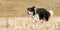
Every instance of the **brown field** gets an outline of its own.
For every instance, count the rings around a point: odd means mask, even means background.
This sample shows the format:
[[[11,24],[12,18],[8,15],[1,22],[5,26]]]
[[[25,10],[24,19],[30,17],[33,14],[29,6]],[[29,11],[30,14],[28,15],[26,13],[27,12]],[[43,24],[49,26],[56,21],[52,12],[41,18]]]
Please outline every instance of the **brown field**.
[[[60,30],[60,0],[0,0],[0,30]],[[48,22],[42,23],[40,22],[42,21],[40,21],[36,23],[32,18],[28,17],[27,13],[26,12],[27,8],[32,6],[35,6],[41,8],[46,8],[48,10],[53,10],[54,12],[54,13],[53,17],[50,18]]]
[[[4,17],[0,18],[0,30],[60,30],[60,17],[51,17],[49,21],[47,22],[41,23],[41,21],[39,21],[37,22],[32,19],[33,18],[27,17],[12,17],[6,18],[8,17]]]
[[[19,17],[24,16],[22,17],[27,16],[26,9],[27,11],[27,7],[34,6],[41,8],[46,8],[48,10],[53,10],[54,12],[54,16],[60,16],[60,0],[0,0],[0,17],[10,17],[14,16],[12,17],[19,16],[17,17],[21,16]]]

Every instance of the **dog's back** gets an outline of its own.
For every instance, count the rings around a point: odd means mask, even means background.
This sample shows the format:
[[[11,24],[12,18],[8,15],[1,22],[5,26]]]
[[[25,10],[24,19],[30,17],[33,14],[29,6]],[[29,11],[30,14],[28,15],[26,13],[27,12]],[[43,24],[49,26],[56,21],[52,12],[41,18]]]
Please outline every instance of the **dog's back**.
[[[38,15],[39,13],[39,19],[44,19],[44,17],[46,21],[48,21],[50,14],[46,9],[42,8],[37,8],[36,11]]]

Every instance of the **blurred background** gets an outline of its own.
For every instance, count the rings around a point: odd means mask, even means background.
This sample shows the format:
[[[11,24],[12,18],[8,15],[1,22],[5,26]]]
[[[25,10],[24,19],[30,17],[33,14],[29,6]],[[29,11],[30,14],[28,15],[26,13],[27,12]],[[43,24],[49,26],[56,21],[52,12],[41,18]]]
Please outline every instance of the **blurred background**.
[[[27,16],[27,15],[26,11],[28,7],[33,6],[35,6],[39,8],[44,8],[48,10],[53,10],[54,12],[54,16],[60,16],[60,0],[0,0],[0,17],[23,17]]]

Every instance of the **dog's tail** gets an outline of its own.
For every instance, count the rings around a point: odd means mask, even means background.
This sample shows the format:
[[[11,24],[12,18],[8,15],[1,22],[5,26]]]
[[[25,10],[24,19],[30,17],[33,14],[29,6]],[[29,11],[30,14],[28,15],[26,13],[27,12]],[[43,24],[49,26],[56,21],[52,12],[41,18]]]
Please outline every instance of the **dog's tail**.
[[[53,11],[51,10],[49,10],[50,16],[53,16]]]

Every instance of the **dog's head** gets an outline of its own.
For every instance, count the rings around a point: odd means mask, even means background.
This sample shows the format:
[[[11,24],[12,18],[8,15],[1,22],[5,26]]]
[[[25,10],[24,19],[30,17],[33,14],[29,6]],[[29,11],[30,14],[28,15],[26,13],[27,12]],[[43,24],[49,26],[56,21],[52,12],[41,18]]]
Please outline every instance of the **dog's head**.
[[[30,15],[34,13],[35,11],[35,6],[31,6],[33,7],[28,7],[27,10],[28,15]]]

